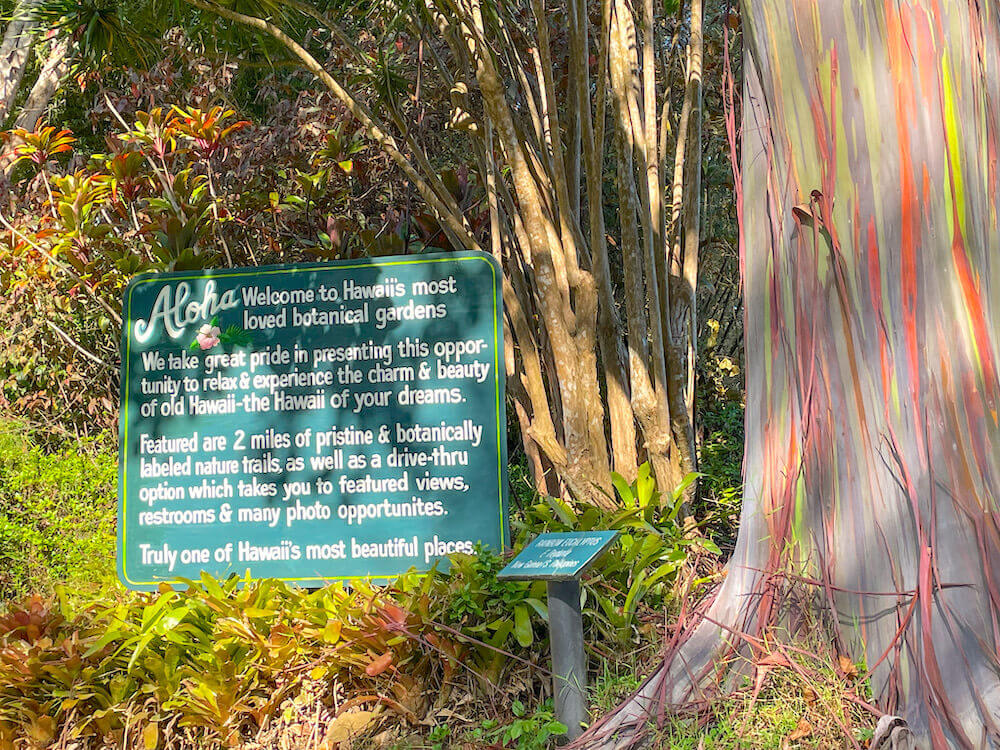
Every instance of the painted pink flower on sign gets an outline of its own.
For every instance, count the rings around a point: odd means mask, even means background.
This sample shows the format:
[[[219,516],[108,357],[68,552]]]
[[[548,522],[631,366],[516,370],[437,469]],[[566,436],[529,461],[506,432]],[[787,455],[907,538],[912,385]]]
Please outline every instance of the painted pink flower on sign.
[[[218,317],[214,317],[211,321],[201,326],[195,338],[189,345],[189,349],[193,351],[210,349],[220,344],[228,346],[248,346],[251,342],[251,336],[245,331],[237,326],[231,325],[224,330],[220,329]]]
[[[200,328],[196,338],[198,346],[203,350],[207,350],[219,344],[221,331],[219,327],[208,324],[205,324]]]

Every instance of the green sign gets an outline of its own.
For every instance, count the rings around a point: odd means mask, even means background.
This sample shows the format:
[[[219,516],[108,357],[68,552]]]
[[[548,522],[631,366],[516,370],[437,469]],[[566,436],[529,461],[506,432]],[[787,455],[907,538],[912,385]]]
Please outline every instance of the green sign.
[[[506,545],[506,425],[504,415],[500,270],[492,257],[476,251],[313,264],[146,275],[136,278],[125,292],[122,348],[118,538],[118,573],[125,585],[142,589],[208,572],[218,577],[243,573],[311,584],[354,577],[387,578],[414,568],[424,572],[448,552],[471,552],[477,542],[499,550]]]
[[[511,580],[533,580],[538,579],[554,581],[576,580],[615,541],[619,531],[589,531],[566,533],[541,533],[533,540],[504,568],[497,574],[497,578]]]

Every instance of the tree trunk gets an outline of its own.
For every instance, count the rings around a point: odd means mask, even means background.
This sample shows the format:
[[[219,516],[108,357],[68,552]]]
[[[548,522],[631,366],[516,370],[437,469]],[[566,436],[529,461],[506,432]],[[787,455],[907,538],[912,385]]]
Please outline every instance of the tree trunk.
[[[67,74],[69,69],[68,52],[68,39],[60,38],[54,41],[48,57],[34,84],[24,105],[16,118],[14,127],[29,130],[34,130],[37,122],[44,115],[56,92],[63,77]]]
[[[626,747],[636,744],[663,709],[726,686],[716,670],[720,657],[745,650],[746,639],[795,622],[795,609],[812,608],[810,622],[833,622],[833,638],[853,660],[866,662],[878,706],[905,719],[919,748],[1000,747],[1000,518],[997,483],[1000,472],[1000,355],[1000,265],[996,261],[1000,199],[1000,22],[995,5],[954,0],[889,0],[884,3],[761,0],[743,5],[746,44],[742,182],[747,348],[746,483],[739,537],[727,577],[701,618],[637,695],[586,734],[581,747]]]
[[[666,265],[666,241],[658,135],[670,125],[658,117],[656,59],[659,5],[649,0],[640,8],[622,0],[608,0],[588,8],[582,0],[532,0],[519,7],[491,4],[483,11],[480,0],[424,0],[407,20],[416,37],[442,40],[441,53],[430,56],[453,100],[452,126],[467,131],[479,174],[495,174],[489,185],[491,242],[476,236],[422,149],[392,109],[369,108],[276,25],[207,0],[186,0],[189,4],[267,33],[280,41],[348,108],[418,189],[457,248],[488,246],[500,257],[504,273],[505,331],[511,338],[508,380],[537,488],[556,489],[569,499],[616,508],[610,473],[612,465],[630,481],[636,476],[638,460],[650,460],[662,490],[676,486],[695,463],[683,393],[687,364],[669,342]],[[603,216],[605,184],[615,175],[623,210],[619,238],[608,235]],[[607,245],[619,246],[629,274],[623,291],[615,291]],[[618,165],[605,165],[606,126],[622,157]],[[342,41],[350,36],[321,14],[301,6]],[[549,37],[563,17],[569,18],[568,33],[554,44]],[[398,143],[388,133],[385,114],[403,135]],[[588,66],[593,49],[596,66],[593,90]],[[625,308],[627,339],[618,311]],[[569,43],[568,55],[559,55],[563,40]],[[615,117],[606,117],[609,102]]]
[[[0,128],[1,130],[9,114],[28,63],[33,42],[32,29],[33,24],[25,18],[26,6],[16,12],[5,29],[0,48]]]
[[[702,0],[691,0],[691,38],[688,54],[687,87],[685,98],[691,101],[690,125],[691,129],[689,140],[690,155],[686,160],[688,174],[684,182],[683,247],[683,282],[693,301],[689,308],[687,342],[687,381],[685,395],[685,404],[691,432],[689,439],[693,442],[695,418],[695,383],[698,323],[697,310],[697,286],[699,262],[702,186],[702,86],[704,41],[703,36],[704,9]]]

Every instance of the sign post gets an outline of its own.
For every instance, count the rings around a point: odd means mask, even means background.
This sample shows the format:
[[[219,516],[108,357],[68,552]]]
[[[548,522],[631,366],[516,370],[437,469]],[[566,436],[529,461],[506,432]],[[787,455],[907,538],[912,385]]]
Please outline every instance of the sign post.
[[[449,552],[472,552],[476,542],[500,551],[508,542],[501,273],[492,257],[479,251],[353,260],[329,263],[168,273],[138,276],[126,289],[123,316],[119,480],[118,574],[124,584],[140,590],[201,575],[270,577],[312,585],[352,578],[387,579],[411,570],[426,571]]]
[[[605,552],[618,536],[617,530],[565,533],[542,533],[526,546],[497,576],[500,580],[546,580],[555,708],[556,719],[567,726],[567,738],[573,740],[581,735],[583,726],[588,722],[587,699],[587,662],[584,648],[579,577]]]

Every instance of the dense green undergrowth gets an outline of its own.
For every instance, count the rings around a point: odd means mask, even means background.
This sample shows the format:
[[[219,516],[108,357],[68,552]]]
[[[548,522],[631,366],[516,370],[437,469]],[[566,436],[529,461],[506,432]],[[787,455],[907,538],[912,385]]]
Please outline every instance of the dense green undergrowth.
[[[0,420],[0,600],[35,592],[50,592],[56,582],[78,590],[92,590],[114,577],[114,534],[116,457],[109,439],[85,438],[49,452],[32,440],[26,427],[19,423]]]
[[[699,450],[699,469],[703,476],[701,483],[701,503],[696,509],[697,515],[707,521],[706,532],[724,549],[731,550],[736,538],[743,496],[744,406],[741,402],[716,398],[707,400],[701,414],[703,432]]]
[[[502,582],[495,577],[505,560],[493,552],[451,557],[448,568],[425,576],[403,575],[390,588],[332,585],[312,592],[273,581],[217,581],[207,576],[179,592],[166,586],[151,595],[123,591],[113,582],[115,461],[112,441],[90,440],[44,451],[21,424],[0,425],[0,582],[0,702],[0,750],[37,748],[73,741],[76,747],[272,747],[277,740],[334,746],[341,732],[414,732],[429,743],[493,742],[512,747],[540,747],[538,738],[558,729],[545,702],[550,696],[544,583]],[[664,612],[675,607],[675,585],[684,566],[714,567],[718,550],[695,529],[679,524],[680,490],[662,496],[646,468],[631,486],[616,478],[624,509],[611,513],[537,496],[523,503],[513,519],[516,549],[541,530],[620,528],[619,545],[586,577],[583,588],[586,637],[595,663],[612,663],[658,639]],[[621,697],[621,685],[605,679],[598,687],[604,699]],[[629,663],[634,682],[638,663]]]

